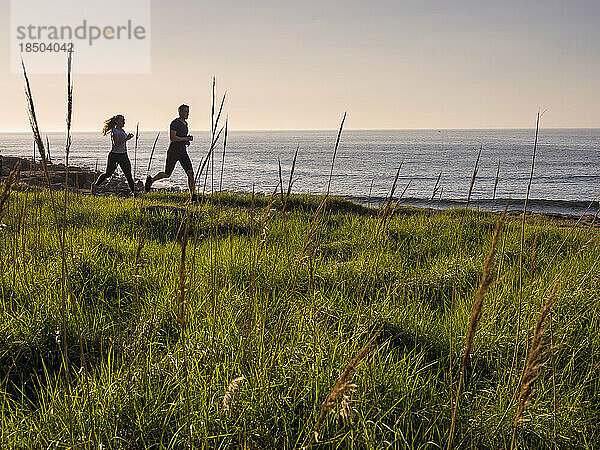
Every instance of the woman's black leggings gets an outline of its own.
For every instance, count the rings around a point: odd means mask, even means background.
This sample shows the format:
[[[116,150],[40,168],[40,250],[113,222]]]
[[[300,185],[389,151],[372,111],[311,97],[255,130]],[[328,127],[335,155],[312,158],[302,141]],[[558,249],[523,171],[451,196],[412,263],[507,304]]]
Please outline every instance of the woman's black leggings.
[[[130,161],[128,157],[127,153],[115,153],[111,151],[108,156],[108,159],[106,171],[104,174],[100,175],[96,182],[97,186],[101,185],[105,180],[112,176],[116,169],[117,165],[119,165],[125,176],[129,185],[131,192],[134,192],[134,181],[132,176],[131,165]]]

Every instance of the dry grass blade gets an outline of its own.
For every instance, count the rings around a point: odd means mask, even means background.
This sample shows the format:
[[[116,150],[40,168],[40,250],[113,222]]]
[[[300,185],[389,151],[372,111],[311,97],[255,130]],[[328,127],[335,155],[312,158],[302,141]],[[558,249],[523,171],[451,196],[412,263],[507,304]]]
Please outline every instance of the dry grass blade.
[[[473,340],[482,312],[483,301],[489,289],[491,283],[496,249],[498,240],[506,214],[506,208],[497,223],[495,230],[491,248],[486,259],[483,272],[478,290],[476,294],[471,316],[469,328],[467,334],[465,350],[465,357],[469,356],[472,346]]]
[[[298,259],[299,261],[303,261],[308,251],[309,255],[312,255],[312,251],[309,249],[313,239],[313,233],[315,232],[318,221],[322,212],[325,211],[326,206],[329,195],[331,182],[336,155],[346,116],[346,112],[345,112],[341,121],[334,149],[326,194],[320,203],[311,221],[305,242],[305,243]]]
[[[191,210],[188,209],[184,231],[182,236],[181,251],[179,274],[179,284],[177,300],[178,308],[178,321],[182,330],[182,339],[186,324],[185,315],[185,285],[186,271],[185,267],[186,255],[186,250],[188,239],[189,229],[191,214]]]
[[[313,235],[317,224],[321,214],[325,207],[326,203],[326,199],[323,199],[315,212],[311,221],[305,242],[298,258],[298,261],[302,262],[306,256],[308,250],[313,239]]]
[[[139,121],[136,125],[135,139],[134,150],[134,161],[133,176],[134,180],[136,179],[137,175],[137,152],[139,136]]]
[[[511,449],[515,448],[517,427],[522,418],[523,413],[531,401],[535,392],[535,382],[539,378],[541,369],[548,354],[544,347],[543,336],[548,326],[547,320],[553,306],[553,300],[558,284],[559,283],[555,283],[543,306],[540,310],[537,317],[533,335],[528,353],[527,360],[518,390],[519,391],[517,411],[515,419],[512,439],[511,444]]]
[[[226,150],[227,145],[228,129],[228,117],[226,118],[224,136],[223,151],[221,165],[220,182],[219,187],[219,191],[222,191],[222,185],[224,169],[224,165]]]
[[[432,192],[431,201],[433,201],[438,191],[439,187],[439,183],[441,178],[442,172],[440,172],[438,176]]]
[[[399,174],[403,164],[403,161],[398,168],[396,173],[395,178],[384,208],[380,210],[378,216],[380,219],[376,231],[376,236],[382,230],[387,220],[396,210],[396,206],[400,200],[400,198],[395,202],[393,208],[391,205],[395,191]],[[401,195],[403,196],[409,186],[407,186]]]
[[[51,162],[50,144],[49,141],[48,135],[46,135],[46,145],[48,161]]]
[[[379,336],[383,330],[383,325],[354,356],[347,365],[335,384],[322,406],[319,416],[313,430],[315,440],[318,440],[318,431],[327,414],[333,407],[336,403],[337,399],[346,394],[349,394],[352,389],[356,389],[356,387],[353,383],[353,378],[360,362],[368,353],[371,346]]]
[[[483,306],[483,301],[490,287],[492,281],[494,262],[498,240],[505,219],[508,206],[508,204],[498,221],[497,221],[490,250],[486,258],[482,275],[478,289],[476,293],[466,337],[465,347],[461,362],[461,368],[456,397],[453,409],[451,425],[446,448],[449,450],[452,444],[456,422],[458,407],[464,381],[466,366],[473,344],[474,337],[482,314]]]
[[[216,77],[214,76],[212,77],[211,98],[211,140],[214,140],[214,133],[215,123],[214,119],[215,109],[216,85]]]
[[[480,146],[479,152],[476,161],[472,177],[470,184],[467,201],[466,204],[466,208],[468,208],[469,207],[472,191],[478,170],[478,166],[482,150],[482,146]]]
[[[260,233],[258,237],[259,245],[257,250],[252,258],[254,266],[252,267],[258,267],[259,261],[264,249],[267,238],[269,221],[274,210],[273,206],[275,202],[277,190],[280,186],[278,184],[274,189],[269,198],[269,202],[266,207],[261,220]],[[254,190],[253,192],[252,208],[254,211]],[[254,213],[252,213],[253,219],[254,221]]]
[[[348,426],[350,423],[354,414],[354,410],[352,406],[352,396],[357,390],[357,384],[350,384],[343,394],[340,402],[339,413],[338,415],[342,420],[345,426]]]
[[[278,159],[278,164],[279,180],[280,194],[282,206],[283,209],[284,197],[283,186],[282,173],[281,162],[279,158]]]
[[[10,196],[10,192],[13,185],[15,184],[19,177],[21,165],[21,161],[18,161],[13,168],[4,183],[2,191],[0,194],[0,219],[2,219],[4,212],[5,205],[8,200]]]
[[[72,447],[73,445],[73,427],[70,390],[70,383],[69,362],[66,331],[67,313],[66,302],[67,304],[66,292],[67,276],[64,232],[60,234],[58,214],[47,165],[47,158],[37,119],[32,92],[24,61],[21,59],[22,66],[25,83],[25,92],[30,123],[35,142],[39,151],[42,163],[42,167],[49,189],[51,208],[53,214],[54,222],[57,226],[57,237],[60,243],[61,257],[61,306],[60,310],[61,314],[62,349],[62,362],[64,370],[64,381],[69,391],[67,398],[69,417],[68,417],[70,436]],[[71,65],[71,53],[68,54],[68,95],[71,97],[68,100],[68,125],[70,128],[70,114],[72,106],[72,86],[70,81]],[[66,220],[63,220],[63,231]]]
[[[160,132],[159,132],[156,137],[154,142],[148,164],[146,176],[148,176],[150,172],[152,160],[153,160],[153,157],[158,140],[160,136]]]
[[[284,201],[283,207],[282,209],[282,213],[285,214],[286,206],[287,206],[287,202],[291,193],[292,186],[293,182],[293,176],[295,168],[296,162],[297,157],[299,149],[299,144],[298,144],[295,152],[291,168],[290,176],[289,178],[288,187]]]
[[[61,248],[63,256],[62,261],[63,269],[62,274],[64,282],[64,289],[69,289],[70,294],[70,287],[68,281],[68,273],[65,242],[66,242],[67,217],[68,199],[69,163],[70,150],[72,143],[72,136],[71,131],[72,125],[73,103],[73,90],[72,67],[72,61],[73,51],[69,51],[67,58],[67,82],[66,86],[67,92],[66,131],[65,154],[65,180],[64,191],[63,214],[62,239]],[[86,364],[82,335],[81,324],[78,323],[78,339],[80,354],[80,364],[85,370]],[[49,144],[47,141],[49,151]]]
[[[177,320],[180,326],[180,341],[183,351],[183,361],[185,377],[187,382],[189,376],[188,365],[188,358],[186,342],[186,325],[187,327],[186,314],[185,285],[186,277],[186,251],[188,240],[189,228],[192,210],[188,209],[182,238],[180,263],[179,270],[179,282],[177,298]],[[188,447],[191,448],[192,437],[191,424],[191,420],[190,409],[191,411],[190,390],[188,386],[185,397],[186,403],[186,416],[187,422],[186,427],[188,431]]]
[[[36,115],[34,102],[29,80],[23,60],[21,60],[25,83],[26,85],[25,91],[28,109],[30,125],[31,126],[35,144],[39,151],[41,157],[43,170],[49,184],[50,182],[47,169],[47,161],[44,144],[42,139],[37,120],[37,115]]]
[[[65,166],[68,167],[70,150],[72,142],[71,130],[72,122],[73,100],[73,93],[72,70],[72,56],[73,52],[71,50],[68,54],[67,63],[67,114],[66,118],[67,134],[65,147],[66,151],[66,155]]]
[[[231,413],[237,397],[239,393],[241,386],[245,380],[245,376],[241,376],[236,378],[229,383],[227,390],[223,399],[222,407],[222,411],[226,413]]]
[[[539,243],[539,234],[537,230],[536,231],[534,237],[534,239],[532,249],[531,261],[530,266],[530,270],[533,272],[535,268],[537,252],[538,247]]]
[[[496,197],[496,193],[499,177],[500,163],[500,159],[498,159],[497,170],[496,176],[495,179],[493,194],[493,198],[492,200],[494,201]]]
[[[512,374],[516,364],[516,360],[518,356],[519,348],[519,337],[521,329],[521,320],[523,281],[522,273],[523,263],[525,225],[528,201],[533,177],[534,171],[538,137],[540,120],[541,116],[540,112],[538,111],[537,115],[535,136],[533,150],[530,174],[529,180],[527,188],[522,217],[521,224],[520,254],[519,259],[519,292],[517,318],[517,327],[515,337],[515,348],[508,379],[512,378]]]
[[[336,142],[334,149],[330,171],[328,183],[326,194],[326,197],[329,196],[331,183],[333,172],[334,165],[339,144],[343,128],[347,113],[345,111],[338,131]]]
[[[227,91],[225,91],[222,97],[220,104],[219,110],[215,121],[214,122],[213,126],[212,135],[214,136],[215,133],[221,116],[225,100],[226,100]]]
[[[398,168],[389,194],[386,200],[384,208],[380,210],[378,215],[380,219],[380,222],[383,222],[387,216],[392,202],[396,187],[399,174],[403,164],[403,162],[401,162]]]
[[[215,135],[223,108],[226,96],[226,91],[223,96],[221,102],[217,117],[215,118],[216,83],[216,78],[213,76],[212,83],[212,91],[211,114],[211,143],[205,159],[201,160],[194,178],[194,183],[198,188],[198,181],[212,155],[218,141],[222,132],[225,127],[221,127],[220,131]],[[206,186],[206,179],[208,175],[208,171],[207,171],[204,183],[203,193]]]
[[[66,126],[65,158],[65,183],[63,219],[66,219],[68,185],[69,163],[69,158],[72,141],[71,129],[72,123],[73,101],[72,65],[72,51],[69,51],[67,59],[67,103]],[[63,222],[63,241],[65,238],[65,225]]]
[[[195,184],[198,180],[202,174],[213,153],[215,147],[225,127],[222,127],[212,141],[206,156],[202,161],[198,169],[197,173],[195,177]],[[208,175],[208,170],[207,173]]]
[[[403,199],[406,192],[410,186],[413,180],[411,178],[403,190],[403,191],[396,201],[390,215],[393,215],[396,211],[400,205],[401,200]]]
[[[371,180],[368,197],[368,199],[367,205],[370,209],[371,205],[371,198],[372,190],[374,182],[374,174]]]

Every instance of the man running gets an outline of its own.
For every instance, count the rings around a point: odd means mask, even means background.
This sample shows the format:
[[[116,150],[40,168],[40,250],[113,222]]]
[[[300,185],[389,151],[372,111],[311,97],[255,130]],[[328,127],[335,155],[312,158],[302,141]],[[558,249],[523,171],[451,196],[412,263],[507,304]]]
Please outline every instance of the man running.
[[[197,201],[195,190],[194,173],[191,161],[186,148],[193,141],[193,136],[189,135],[187,120],[189,116],[189,106],[184,104],[178,107],[179,117],[173,120],[170,125],[170,144],[168,149],[165,170],[160,172],[153,177],[148,176],[145,183],[145,191],[149,192],[152,184],[157,181],[171,176],[175,166],[178,161],[187,174],[188,180],[188,185],[190,192],[192,201]]]

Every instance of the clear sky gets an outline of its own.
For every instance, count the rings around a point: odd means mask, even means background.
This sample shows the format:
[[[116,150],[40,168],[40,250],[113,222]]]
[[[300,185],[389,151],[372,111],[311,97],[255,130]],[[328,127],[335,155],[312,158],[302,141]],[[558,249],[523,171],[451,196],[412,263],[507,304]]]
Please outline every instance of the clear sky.
[[[233,129],[336,129],[343,111],[348,110],[347,127],[352,129],[459,128],[507,128],[534,127],[537,108],[547,109],[542,125],[546,127],[600,127],[600,0],[407,1],[371,0],[234,1],[152,0],[152,73],[148,75],[76,75],[74,125],[76,130],[96,130],[108,116],[124,112],[130,124],[140,121],[142,129],[165,130],[181,102],[191,104],[190,128],[200,130],[209,128],[210,78],[216,75],[219,89],[228,89],[227,111]],[[8,32],[0,40],[0,131],[27,130],[28,126],[21,76],[10,74]],[[64,76],[53,75],[31,75],[42,131],[56,131],[64,129],[65,100]],[[0,25],[8,31],[10,0],[0,0]]]

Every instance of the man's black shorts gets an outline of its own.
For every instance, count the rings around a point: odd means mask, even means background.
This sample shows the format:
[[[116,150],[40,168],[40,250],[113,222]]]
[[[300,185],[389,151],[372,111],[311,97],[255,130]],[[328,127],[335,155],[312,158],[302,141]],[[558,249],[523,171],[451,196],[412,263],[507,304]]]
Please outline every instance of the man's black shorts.
[[[165,172],[169,175],[171,175],[176,165],[177,161],[179,161],[182,167],[186,172],[193,169],[191,161],[189,156],[186,150],[180,150],[172,148],[168,150],[165,168]]]

